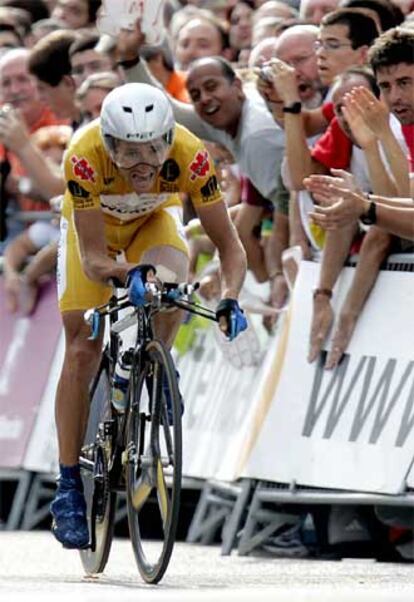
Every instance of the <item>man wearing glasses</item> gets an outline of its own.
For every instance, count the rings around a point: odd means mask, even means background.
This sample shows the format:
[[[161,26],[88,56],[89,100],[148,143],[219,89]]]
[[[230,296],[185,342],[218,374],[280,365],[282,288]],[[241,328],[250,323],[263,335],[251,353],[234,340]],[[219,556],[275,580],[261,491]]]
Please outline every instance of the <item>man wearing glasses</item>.
[[[319,78],[317,64],[317,56],[314,48],[319,32],[317,26],[305,24],[307,25],[296,25],[289,28],[279,35],[274,50],[274,56],[295,69],[297,81],[299,98],[305,108],[312,109],[317,107],[321,104],[323,96],[322,91],[322,84]]]
[[[319,36],[314,45],[317,56],[317,65],[319,77],[323,85],[330,86],[335,78],[349,68],[366,64],[368,49],[379,34],[375,21],[360,9],[339,9],[322,18]]]

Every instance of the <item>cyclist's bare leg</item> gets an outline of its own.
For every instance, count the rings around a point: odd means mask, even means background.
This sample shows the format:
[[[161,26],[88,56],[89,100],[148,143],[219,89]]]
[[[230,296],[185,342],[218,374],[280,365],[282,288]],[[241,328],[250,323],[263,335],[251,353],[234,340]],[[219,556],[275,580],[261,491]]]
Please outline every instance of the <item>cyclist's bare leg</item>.
[[[57,427],[59,448],[59,458],[62,465],[71,466],[77,464],[86,429],[89,406],[89,386],[98,368],[102,349],[102,336],[93,341],[88,340],[91,328],[84,323],[83,311],[72,311],[63,313],[63,320],[66,342],[66,348],[63,366],[56,394],[55,415]]]
[[[188,279],[189,260],[188,256],[183,252],[178,250],[171,246],[163,245],[147,250],[143,255],[139,263],[154,265],[157,269],[157,274],[162,280],[167,281],[184,282]],[[177,332],[183,317],[183,312],[179,310],[173,310],[173,311],[157,315],[154,321],[155,336],[162,340],[168,347],[172,346]]]

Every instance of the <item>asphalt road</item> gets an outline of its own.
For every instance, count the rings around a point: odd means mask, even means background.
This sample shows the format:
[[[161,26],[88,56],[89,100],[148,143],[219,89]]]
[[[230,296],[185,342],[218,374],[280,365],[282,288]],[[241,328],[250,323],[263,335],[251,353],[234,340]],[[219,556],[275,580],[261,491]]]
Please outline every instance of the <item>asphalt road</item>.
[[[149,586],[143,583],[137,571],[129,540],[115,539],[105,574],[93,579],[84,576],[77,552],[63,550],[47,532],[4,532],[0,533],[0,602],[7,602],[17,600],[28,601],[115,602],[202,602],[209,601],[232,602],[368,602],[412,602],[414,598],[414,565],[402,564],[382,564],[367,560],[345,560],[338,562],[251,557],[240,557],[235,553],[229,557],[221,557],[219,547],[195,546],[181,543],[176,545],[171,563],[163,580],[158,586]]]

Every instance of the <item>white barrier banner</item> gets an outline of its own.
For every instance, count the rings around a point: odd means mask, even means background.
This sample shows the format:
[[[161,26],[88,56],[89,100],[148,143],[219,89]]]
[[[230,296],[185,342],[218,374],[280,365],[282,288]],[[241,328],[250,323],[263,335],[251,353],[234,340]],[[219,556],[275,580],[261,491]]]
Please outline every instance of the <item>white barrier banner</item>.
[[[262,359],[254,366],[246,366],[241,369],[232,366],[223,354],[222,349],[218,346],[212,327],[199,332],[196,346],[176,362],[181,375],[180,387],[185,403],[185,412],[183,418],[183,475],[203,479],[216,478],[230,481],[234,479],[240,456],[253,424],[253,418],[256,412],[255,401],[257,397],[256,393],[261,381],[261,376],[265,368],[265,350],[262,351]],[[262,334],[267,346],[268,337],[262,328]],[[268,339],[273,342],[277,337]]]
[[[410,489],[414,489],[414,463],[411,468],[410,472],[407,479],[407,485]]]
[[[56,291],[53,283],[46,284],[42,289],[39,302],[33,315],[25,317],[10,313],[6,308],[2,279],[0,279],[0,453],[0,468],[17,469],[23,468],[27,450],[37,419],[42,398],[48,385],[50,367],[55,351],[61,328],[61,322],[56,303]],[[47,431],[41,433],[42,440],[47,441],[51,434]]]
[[[27,470],[36,472],[53,473],[58,473],[58,452],[54,405],[56,391],[64,356],[65,343],[63,330],[59,324],[60,335],[53,359],[51,363],[49,378],[39,408],[36,421],[25,456],[23,467]]]
[[[270,372],[264,376],[262,388],[256,393],[269,408],[257,437],[251,438],[251,450],[241,462],[239,476],[319,487],[396,494],[404,490],[414,454],[414,357],[413,348],[414,316],[413,312],[414,280],[412,273],[396,272],[381,272],[366,307],[359,320],[347,353],[338,367],[331,372],[323,369],[325,351],[316,363],[310,364],[306,361],[312,305],[312,289],[316,286],[320,265],[302,261],[287,322],[288,338],[285,356],[281,357],[279,348],[268,350],[272,354],[279,353],[280,365],[276,366],[280,379]],[[345,268],[334,295],[336,307],[341,307],[354,273],[354,268]],[[272,379],[275,387],[267,386]]]

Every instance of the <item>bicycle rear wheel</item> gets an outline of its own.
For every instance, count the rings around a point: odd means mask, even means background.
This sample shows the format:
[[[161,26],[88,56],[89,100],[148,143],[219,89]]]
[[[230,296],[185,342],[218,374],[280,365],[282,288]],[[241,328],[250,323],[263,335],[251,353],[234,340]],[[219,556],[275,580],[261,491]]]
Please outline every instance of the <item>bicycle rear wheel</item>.
[[[81,561],[87,574],[95,574],[103,572],[107,562],[113,537],[114,517],[116,502],[116,493],[110,490],[109,469],[112,449],[112,430],[114,422],[112,418],[112,409],[110,401],[110,387],[108,373],[103,362],[91,390],[91,398],[90,411],[87,430],[80,457],[81,472],[87,509],[87,515],[90,540],[90,547],[80,551]]]
[[[168,566],[176,536],[181,488],[182,457],[181,401],[175,368],[170,354],[161,342],[156,340],[148,343],[142,351],[141,369],[139,374],[133,371],[130,392],[130,412],[127,431],[126,447],[128,454],[126,478],[128,518],[130,535],[138,568],[143,579],[148,583],[158,583],[163,576]],[[152,537],[156,529],[159,540],[147,541],[149,526]]]

